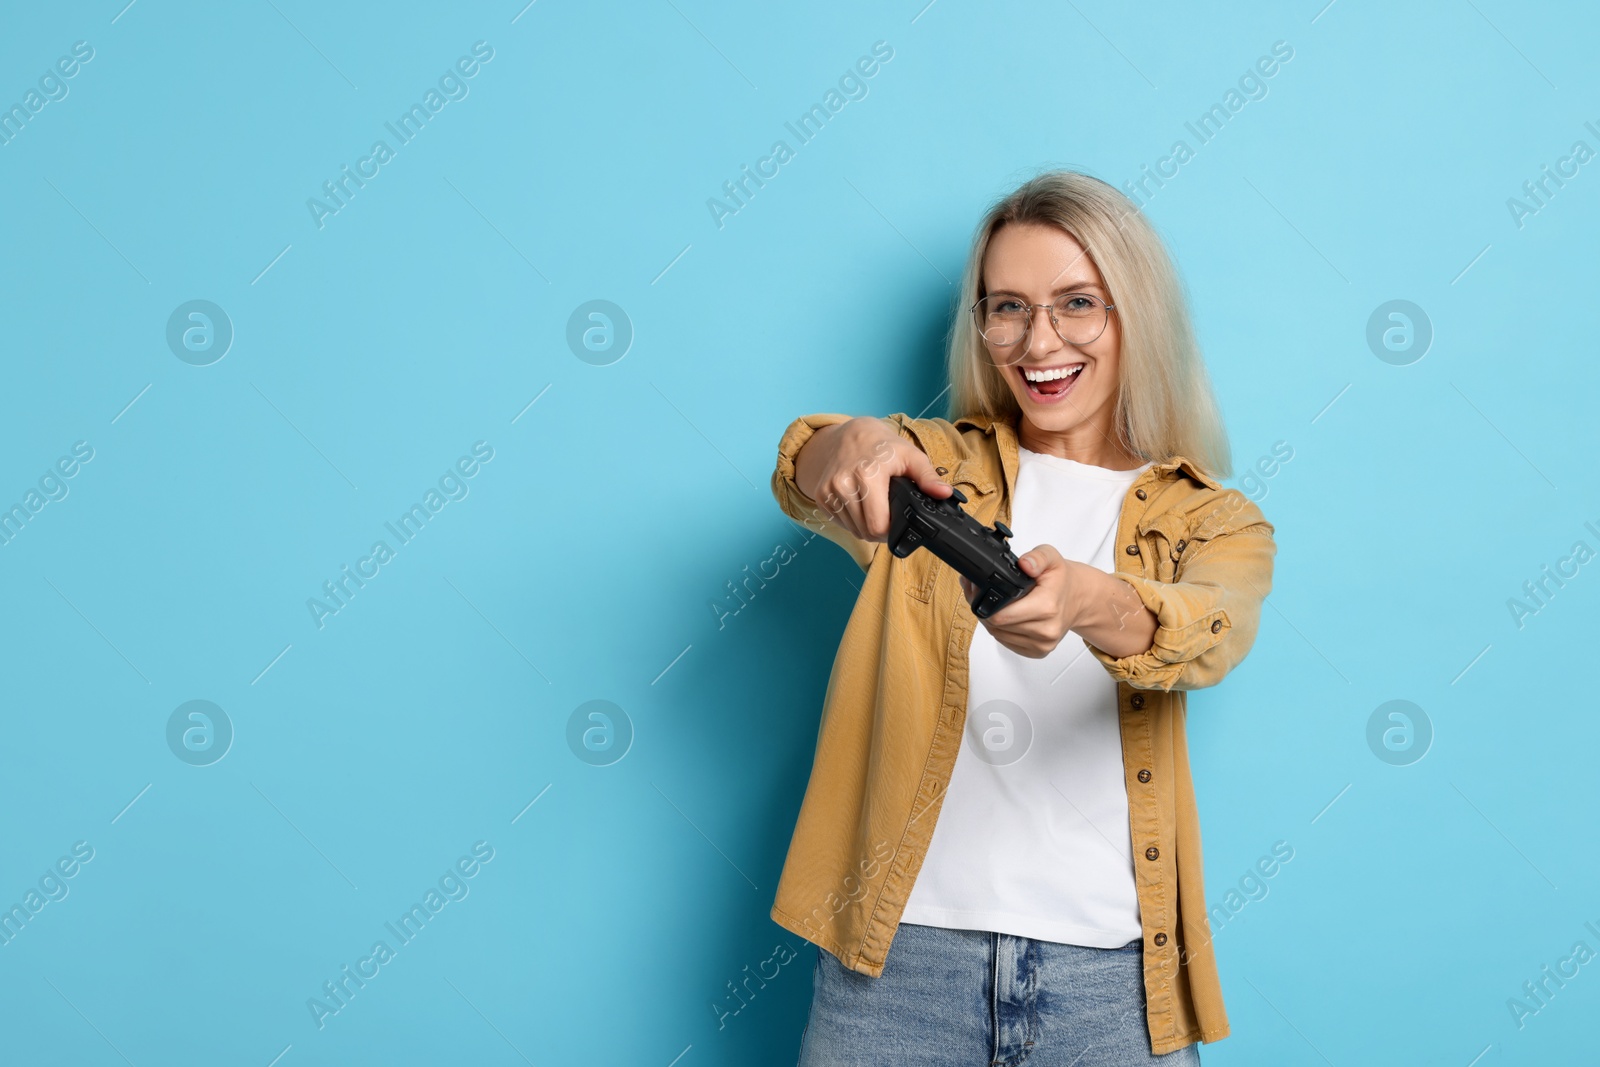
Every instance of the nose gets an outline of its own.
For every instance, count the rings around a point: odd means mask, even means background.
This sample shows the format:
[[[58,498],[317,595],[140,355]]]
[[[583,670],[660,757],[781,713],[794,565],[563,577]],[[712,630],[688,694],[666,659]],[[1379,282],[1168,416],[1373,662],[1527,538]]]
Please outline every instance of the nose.
[[[1035,304],[1030,310],[1030,325],[1027,349],[1029,354],[1037,353],[1042,355],[1051,353],[1060,349],[1064,343],[1058,334],[1051,318],[1051,304]],[[1041,326],[1038,317],[1042,315],[1044,320]]]

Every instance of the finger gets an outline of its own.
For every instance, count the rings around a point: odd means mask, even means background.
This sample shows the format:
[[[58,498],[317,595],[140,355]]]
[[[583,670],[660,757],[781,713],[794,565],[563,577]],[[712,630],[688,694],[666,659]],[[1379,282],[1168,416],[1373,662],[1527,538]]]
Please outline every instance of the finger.
[[[990,615],[989,620],[996,628],[1009,632],[1015,631],[1020,634],[1032,628],[1035,624],[1052,618],[1056,613],[1052,597],[1046,592],[1041,595],[1037,587]]]
[[[859,539],[864,539],[861,524],[858,502],[843,494],[830,484],[826,497],[828,508],[839,525],[843,527],[853,536]]]
[[[881,475],[861,478],[865,488],[860,503],[863,527],[869,540],[887,541],[890,524],[890,509],[888,475]]]
[[[822,486],[822,493],[817,502],[832,520],[850,532],[852,536],[861,536],[856,530],[856,518],[850,514],[850,505],[838,492],[830,482],[828,486]]]
[[[1014,636],[1021,636],[1022,631],[1037,619],[1030,609],[1023,608],[1024,597],[1007,605],[989,616],[988,621],[993,629]]]
[[[1042,658],[1043,654],[1038,648],[1036,643],[1030,640],[1013,637],[1009,635],[1002,641],[998,634],[996,639],[1012,652],[1023,657],[1035,659]]]
[[[865,505],[865,500],[857,496],[850,499],[846,505],[846,509],[851,519],[852,532],[859,538],[865,540],[872,540],[866,516]]]
[[[858,473],[850,476],[850,514],[856,528],[856,535],[864,541],[883,541],[888,534],[888,486],[875,486],[873,479]],[[883,524],[883,535],[878,534],[878,528],[874,525],[878,517],[874,509],[875,503],[882,512]]]
[[[1030,577],[1038,578],[1046,570],[1059,565],[1065,562],[1059,551],[1054,546],[1047,544],[1040,544],[1019,558],[1019,564]]]

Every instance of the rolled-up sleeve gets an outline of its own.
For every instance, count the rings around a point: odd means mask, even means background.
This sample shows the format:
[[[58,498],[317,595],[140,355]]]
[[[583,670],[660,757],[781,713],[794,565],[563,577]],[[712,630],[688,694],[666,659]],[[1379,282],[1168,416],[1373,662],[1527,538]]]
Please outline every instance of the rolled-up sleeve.
[[[818,429],[852,419],[850,415],[826,413],[801,416],[789,424],[780,440],[776,466],[771,479],[772,492],[782,511],[793,520],[844,548],[863,571],[867,569],[879,545],[856,537],[829,516],[827,512],[800,490],[795,480],[795,456]]]
[[[1133,586],[1143,604],[1158,618],[1152,646],[1144,652],[1117,658],[1086,642],[1086,647],[1114,678],[1138,689],[1191,690],[1215,685],[1246,657],[1254,642],[1265,597],[1270,593],[1276,548],[1273,525],[1265,520],[1255,505],[1245,500],[1233,523],[1194,545],[1194,555],[1183,563],[1180,582],[1164,582],[1123,572],[1115,575]]]

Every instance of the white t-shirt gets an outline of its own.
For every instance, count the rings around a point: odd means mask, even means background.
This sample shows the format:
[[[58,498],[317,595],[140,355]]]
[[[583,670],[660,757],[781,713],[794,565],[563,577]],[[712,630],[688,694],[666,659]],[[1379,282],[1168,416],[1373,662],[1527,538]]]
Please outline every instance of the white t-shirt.
[[[924,862],[900,921],[931,926],[1001,932],[1042,940],[1113,949],[1141,937],[1115,682],[1072,631],[1042,660],[1022,656],[1000,645],[979,622],[969,650],[970,692],[965,734]],[[1043,543],[1053,545],[1063,557],[1114,572],[1115,532],[1126,491],[1149,464],[1127,471],[1115,471],[1021,448],[1012,512],[1012,550],[1019,556]]]

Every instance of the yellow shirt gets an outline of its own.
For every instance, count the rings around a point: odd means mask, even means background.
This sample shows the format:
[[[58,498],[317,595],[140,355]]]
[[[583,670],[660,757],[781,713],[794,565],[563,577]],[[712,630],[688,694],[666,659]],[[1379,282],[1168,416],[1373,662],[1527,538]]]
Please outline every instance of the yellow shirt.
[[[828,680],[812,771],[771,910],[773,921],[835,955],[849,969],[878,978],[927,849],[963,735],[968,699],[968,649],[977,622],[960,589],[957,573],[927,550],[897,559],[884,543],[857,540],[802,493],[794,481],[794,457],[816,429],[851,418],[840,413],[796,418],[780,441],[771,488],[785,515],[842,546],[866,573]],[[1117,523],[1117,576],[1129,582],[1159,622],[1150,650],[1116,658],[1085,642],[1116,681],[1136,885],[1143,928],[1148,1027],[1154,1055],[1229,1035],[1205,904],[1200,833],[1184,733],[1186,691],[1214,685],[1245,657],[1256,637],[1262,601],[1271,591],[1275,529],[1245,495],[1218,483],[1182,456],[1155,463],[1130,485]],[[986,525],[1008,521],[1019,461],[1015,424],[986,416],[917,420],[898,413],[887,420],[928,456],[942,478],[965,492],[967,512]]]

